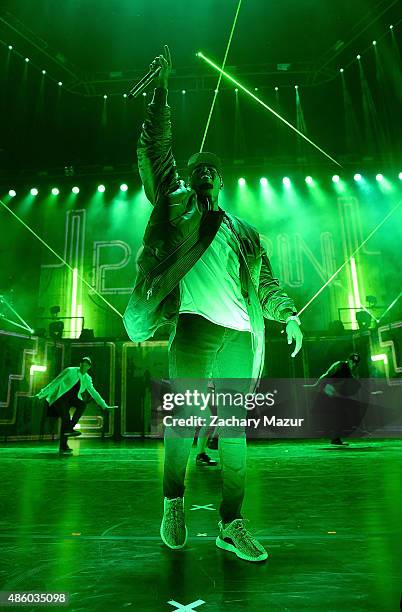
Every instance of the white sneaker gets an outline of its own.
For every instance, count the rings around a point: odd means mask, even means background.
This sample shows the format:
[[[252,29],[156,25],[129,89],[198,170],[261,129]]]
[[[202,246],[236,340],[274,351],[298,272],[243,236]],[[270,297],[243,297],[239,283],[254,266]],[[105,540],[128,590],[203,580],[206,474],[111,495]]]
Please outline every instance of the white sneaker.
[[[219,524],[220,532],[216,540],[216,545],[221,549],[232,552],[242,559],[249,561],[263,561],[267,559],[268,554],[264,547],[258,541],[245,527],[245,519],[236,519],[224,527],[222,520]]]
[[[164,498],[164,513],[161,525],[160,532],[161,538],[165,545],[172,549],[179,549],[185,546],[187,539],[187,529],[185,524],[184,507],[184,498],[178,498],[172,499]]]

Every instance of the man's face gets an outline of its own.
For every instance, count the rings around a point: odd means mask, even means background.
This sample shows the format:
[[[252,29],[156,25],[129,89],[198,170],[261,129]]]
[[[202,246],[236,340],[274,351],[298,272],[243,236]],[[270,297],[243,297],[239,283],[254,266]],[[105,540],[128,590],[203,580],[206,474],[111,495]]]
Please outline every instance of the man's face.
[[[215,200],[217,199],[221,186],[221,179],[216,168],[212,166],[204,164],[197,165],[190,176],[190,185],[196,192],[200,196],[208,196]]]
[[[84,374],[88,372],[91,366],[87,361],[83,361],[81,362],[80,363],[80,372]]]

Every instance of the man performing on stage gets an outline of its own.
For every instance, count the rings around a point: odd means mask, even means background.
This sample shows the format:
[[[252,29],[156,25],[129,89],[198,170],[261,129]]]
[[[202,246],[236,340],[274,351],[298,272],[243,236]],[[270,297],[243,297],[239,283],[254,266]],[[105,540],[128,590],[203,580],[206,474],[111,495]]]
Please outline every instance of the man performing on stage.
[[[143,341],[151,337],[162,324],[170,323],[173,327],[169,343],[169,373],[174,390],[207,388],[209,378],[213,379],[216,391],[222,389],[246,393],[253,391],[262,371],[264,360],[264,317],[286,324],[288,343],[296,342],[292,357],[301,349],[302,337],[294,303],[280,287],[273,275],[268,257],[261,245],[258,232],[246,223],[222,210],[218,204],[219,193],[223,186],[221,163],[216,155],[209,153],[194,153],[188,163],[188,183],[179,178],[171,149],[172,135],[167,93],[171,64],[169,49],[165,46],[164,54],[157,57],[151,66],[160,68],[152,101],[149,105],[138,144],[139,169],[146,195],[154,207],[144,235],[143,246],[137,258],[137,279],[124,318],[126,329],[132,341]],[[246,432],[228,428],[219,434],[219,450],[222,475],[222,498],[217,546],[251,562],[267,559],[267,552],[246,528],[241,512],[244,495],[246,468]],[[184,510],[184,485],[187,463],[195,432],[189,427],[185,433],[169,426],[165,432],[164,497],[164,512],[161,528],[162,541],[169,547],[175,549],[184,547],[187,537]],[[217,410],[220,417],[233,415],[233,409],[219,406]]]
[[[47,404],[47,416],[61,418],[61,423],[59,453],[64,454],[72,453],[72,449],[67,445],[67,437],[81,435],[81,433],[74,428],[85,411],[87,403],[92,399],[104,410],[113,409],[117,406],[109,406],[95,389],[93,385],[92,379],[88,372],[92,365],[91,357],[82,357],[79,367],[70,367],[66,368],[52,381],[48,385],[38,392],[36,396],[40,399],[45,399]],[[73,417],[70,420],[70,408],[75,408]]]

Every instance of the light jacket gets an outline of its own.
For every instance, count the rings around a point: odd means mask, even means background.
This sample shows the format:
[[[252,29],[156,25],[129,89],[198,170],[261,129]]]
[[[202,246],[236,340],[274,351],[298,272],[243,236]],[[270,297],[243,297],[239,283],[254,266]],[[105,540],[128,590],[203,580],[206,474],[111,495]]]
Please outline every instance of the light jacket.
[[[98,392],[94,389],[92,378],[88,373],[82,374],[79,367],[67,367],[59,375],[40,391],[36,396],[40,399],[46,399],[50,405],[71,389],[80,380],[80,388],[78,394],[78,398],[82,400],[82,393],[87,391],[98,405],[105,409],[109,406],[108,405]]]
[[[254,359],[252,378],[258,379],[262,372],[264,361],[265,339],[264,317],[284,323],[288,317],[297,312],[294,304],[273,276],[268,256],[261,244],[257,230],[239,218],[222,210],[210,210],[207,205],[198,199],[196,192],[179,177],[172,151],[172,130],[166,89],[156,88],[152,101],[148,106],[137,149],[139,170],[146,196],[154,207],[144,234],[143,244],[137,256],[137,275],[133,291],[124,315],[124,324],[131,340],[140,342],[152,337],[160,326],[167,324],[175,327],[179,316],[180,300],[180,281],[204,253],[216,235],[225,215],[228,219],[240,248],[240,277],[242,294],[245,299],[251,324]]]

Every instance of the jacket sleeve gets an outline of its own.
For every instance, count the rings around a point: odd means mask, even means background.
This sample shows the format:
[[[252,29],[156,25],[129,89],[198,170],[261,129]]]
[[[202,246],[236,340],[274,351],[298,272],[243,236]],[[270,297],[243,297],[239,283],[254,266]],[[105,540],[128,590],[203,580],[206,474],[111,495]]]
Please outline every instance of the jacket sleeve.
[[[170,108],[167,103],[167,90],[163,88],[156,88],[151,103],[147,106],[146,116],[138,142],[137,151],[139,171],[146,195],[151,204],[155,205],[161,197],[177,190],[181,185],[172,151],[172,132]]]
[[[105,409],[108,408],[108,405],[98,392],[96,390],[93,385],[93,383],[92,378],[88,375],[87,374],[88,378],[87,389],[89,393],[95,402],[100,406]]]
[[[48,395],[52,388],[68,374],[69,368],[66,368],[59,373],[57,377],[56,377],[37,393],[37,398],[42,399]]]
[[[261,268],[258,291],[259,298],[263,311],[264,317],[273,320],[284,323],[289,316],[297,314],[297,310],[293,301],[281,287],[277,278],[274,278],[270,262],[267,254],[263,246],[261,246],[261,253],[262,261]]]

